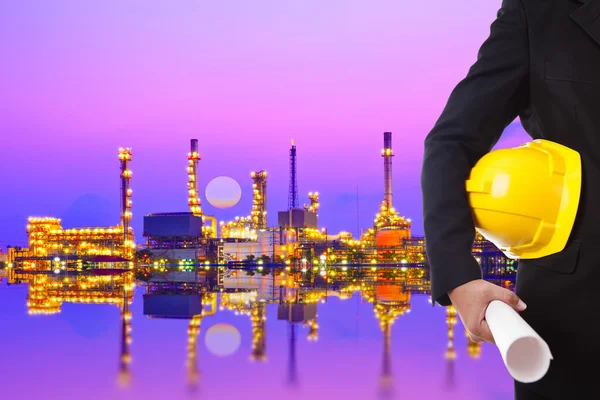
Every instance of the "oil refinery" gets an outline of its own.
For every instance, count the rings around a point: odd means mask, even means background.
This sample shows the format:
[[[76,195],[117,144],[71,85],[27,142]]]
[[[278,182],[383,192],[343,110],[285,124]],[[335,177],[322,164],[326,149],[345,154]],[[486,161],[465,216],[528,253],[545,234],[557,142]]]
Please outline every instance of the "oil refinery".
[[[115,267],[132,269],[135,250],[134,233],[131,226],[132,212],[132,191],[130,187],[132,172],[129,166],[132,159],[132,151],[128,148],[120,148],[118,154],[120,169],[120,194],[121,220],[119,225],[103,227],[91,227],[69,228],[63,227],[60,219],[51,217],[29,217],[27,228],[29,247],[25,249],[19,248],[9,248],[9,265],[16,264],[24,269],[51,270],[81,269],[85,266],[92,267]]]
[[[381,154],[383,161],[383,175],[382,201],[371,226],[356,237],[348,232],[331,233],[324,227],[319,227],[320,196],[317,191],[308,191],[308,202],[300,207],[298,184],[298,149],[293,139],[289,151],[289,188],[287,209],[277,213],[277,226],[267,226],[268,175],[266,170],[260,169],[249,173],[252,184],[252,200],[247,215],[217,224],[216,217],[204,213],[199,195],[199,177],[202,170],[198,139],[192,139],[187,157],[187,212],[151,213],[143,217],[143,235],[145,243],[136,245],[131,225],[132,213],[131,169],[132,151],[128,148],[119,148],[120,192],[121,220],[119,225],[103,227],[65,228],[59,219],[51,217],[30,217],[27,227],[29,248],[10,248],[7,264],[20,270],[54,271],[107,269],[137,269],[147,276],[170,270],[177,272],[194,272],[194,279],[214,273],[223,277],[236,268],[259,268],[263,274],[272,268],[281,273],[285,271],[313,271],[324,276],[329,275],[329,269],[368,268],[399,279],[409,275],[428,276],[424,237],[412,237],[410,219],[399,214],[393,203],[392,176],[392,132],[384,132]],[[472,250],[487,276],[498,277],[514,276],[515,264],[479,235]]]
[[[232,312],[248,325],[251,338],[246,358],[259,364],[270,359],[267,326],[267,307],[274,309],[277,322],[287,330],[287,361],[282,369],[288,385],[297,386],[302,379],[297,372],[300,362],[298,340],[318,341],[320,325],[319,310],[332,297],[343,301],[353,298],[368,303],[378,324],[382,341],[377,387],[383,397],[395,392],[392,364],[392,333],[395,322],[411,311],[412,295],[429,295],[430,285],[424,238],[411,235],[412,221],[398,212],[393,202],[392,177],[392,132],[384,132],[381,156],[383,160],[382,202],[374,214],[371,226],[355,237],[347,231],[333,234],[319,224],[321,195],[312,187],[302,207],[298,185],[298,150],[293,140],[289,152],[289,188],[287,209],[278,211],[275,226],[268,225],[268,173],[260,167],[250,173],[252,196],[247,215],[218,223],[216,216],[205,214],[199,194],[202,168],[198,139],[192,139],[187,157],[187,203],[180,212],[154,212],[143,216],[143,243],[136,244],[132,227],[131,148],[122,148],[118,150],[120,191],[120,222],[110,227],[63,227],[61,220],[53,217],[30,217],[27,226],[28,248],[9,247],[3,272],[9,284],[28,283],[27,309],[30,314],[49,315],[59,314],[64,303],[116,305],[120,312],[119,354],[114,374],[119,385],[128,386],[135,372],[131,355],[132,335],[130,307],[136,286],[143,287],[143,316],[155,320],[188,320],[182,328],[181,360],[185,360],[185,376],[189,391],[196,391],[202,384],[203,361],[198,348],[198,339],[203,322],[210,326],[217,312]],[[507,287],[514,283],[516,264],[478,234],[473,247],[473,254],[482,267],[484,278]],[[456,310],[450,306],[446,310],[447,344],[443,350],[447,385],[454,385]],[[466,344],[469,357],[478,358],[482,345],[469,340]]]

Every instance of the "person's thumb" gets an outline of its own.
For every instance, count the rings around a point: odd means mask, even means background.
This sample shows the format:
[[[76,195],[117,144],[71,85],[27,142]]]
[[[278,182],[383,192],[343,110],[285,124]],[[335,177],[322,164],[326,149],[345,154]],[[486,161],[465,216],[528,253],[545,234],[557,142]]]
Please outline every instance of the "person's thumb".
[[[507,304],[511,306],[517,311],[522,311],[526,309],[526,304],[513,292],[507,289],[503,289],[503,296],[501,300]]]

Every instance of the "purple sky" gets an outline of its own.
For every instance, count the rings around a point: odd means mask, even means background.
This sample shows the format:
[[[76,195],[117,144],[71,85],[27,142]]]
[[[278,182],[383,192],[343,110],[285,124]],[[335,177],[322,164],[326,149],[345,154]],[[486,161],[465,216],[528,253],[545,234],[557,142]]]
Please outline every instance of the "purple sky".
[[[309,190],[321,192],[320,224],[334,231],[357,231],[356,190],[359,186],[360,227],[369,225],[382,199],[382,132],[393,131],[395,207],[414,221],[414,234],[422,233],[419,178],[423,140],[440,113],[453,87],[462,79],[473,62],[501,2],[452,1],[402,2],[391,0],[368,2],[360,0],[227,2],[171,1],[7,1],[0,2],[0,133],[0,179],[3,194],[0,198],[0,246],[23,241],[27,216],[52,214],[63,218],[65,225],[110,224],[118,223],[118,146],[133,147],[133,225],[140,239],[142,216],[153,211],[186,211],[186,157],[190,138],[198,138],[201,156],[200,188],[219,175],[229,175],[240,182],[243,191],[240,203],[230,210],[217,210],[203,201],[204,210],[221,220],[250,213],[250,170],[268,170],[269,223],[274,225],[277,211],[287,207],[288,149],[292,137],[298,146],[298,182],[301,204],[306,202]],[[500,144],[504,147],[529,140],[517,124]]]

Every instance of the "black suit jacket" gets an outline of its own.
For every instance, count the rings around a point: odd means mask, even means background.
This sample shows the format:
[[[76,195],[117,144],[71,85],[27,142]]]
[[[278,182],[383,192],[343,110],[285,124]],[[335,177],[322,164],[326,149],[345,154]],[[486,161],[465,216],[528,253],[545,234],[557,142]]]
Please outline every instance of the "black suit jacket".
[[[532,139],[543,138],[560,143],[580,152],[586,169],[588,194],[582,197],[577,223],[581,226],[582,214],[593,212],[600,198],[595,187],[599,183],[589,182],[590,172],[600,166],[600,0],[503,0],[487,39],[480,48],[477,59],[464,79],[455,87],[438,121],[426,138],[421,179],[426,247],[431,270],[432,298],[443,306],[451,304],[446,292],[464,283],[481,277],[481,268],[471,253],[475,232],[465,189],[465,181],[475,163],[495,145],[507,125],[519,116],[523,126]],[[588,224],[586,229],[579,227],[573,231],[595,233],[598,228]]]

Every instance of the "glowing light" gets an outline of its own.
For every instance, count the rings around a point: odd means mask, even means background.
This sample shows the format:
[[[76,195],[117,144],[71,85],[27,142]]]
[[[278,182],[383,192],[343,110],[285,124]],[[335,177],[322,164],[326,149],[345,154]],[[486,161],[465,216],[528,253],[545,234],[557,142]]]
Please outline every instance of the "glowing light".
[[[235,353],[241,345],[241,336],[238,330],[232,325],[223,323],[219,323],[212,326],[207,332],[205,338],[205,344],[208,350],[214,355],[220,357],[226,357]]]
[[[212,205],[217,208],[223,209],[235,206],[239,201],[241,197],[241,188],[239,184],[235,179],[225,176],[220,176],[210,181],[206,187],[205,194],[207,201]]]

